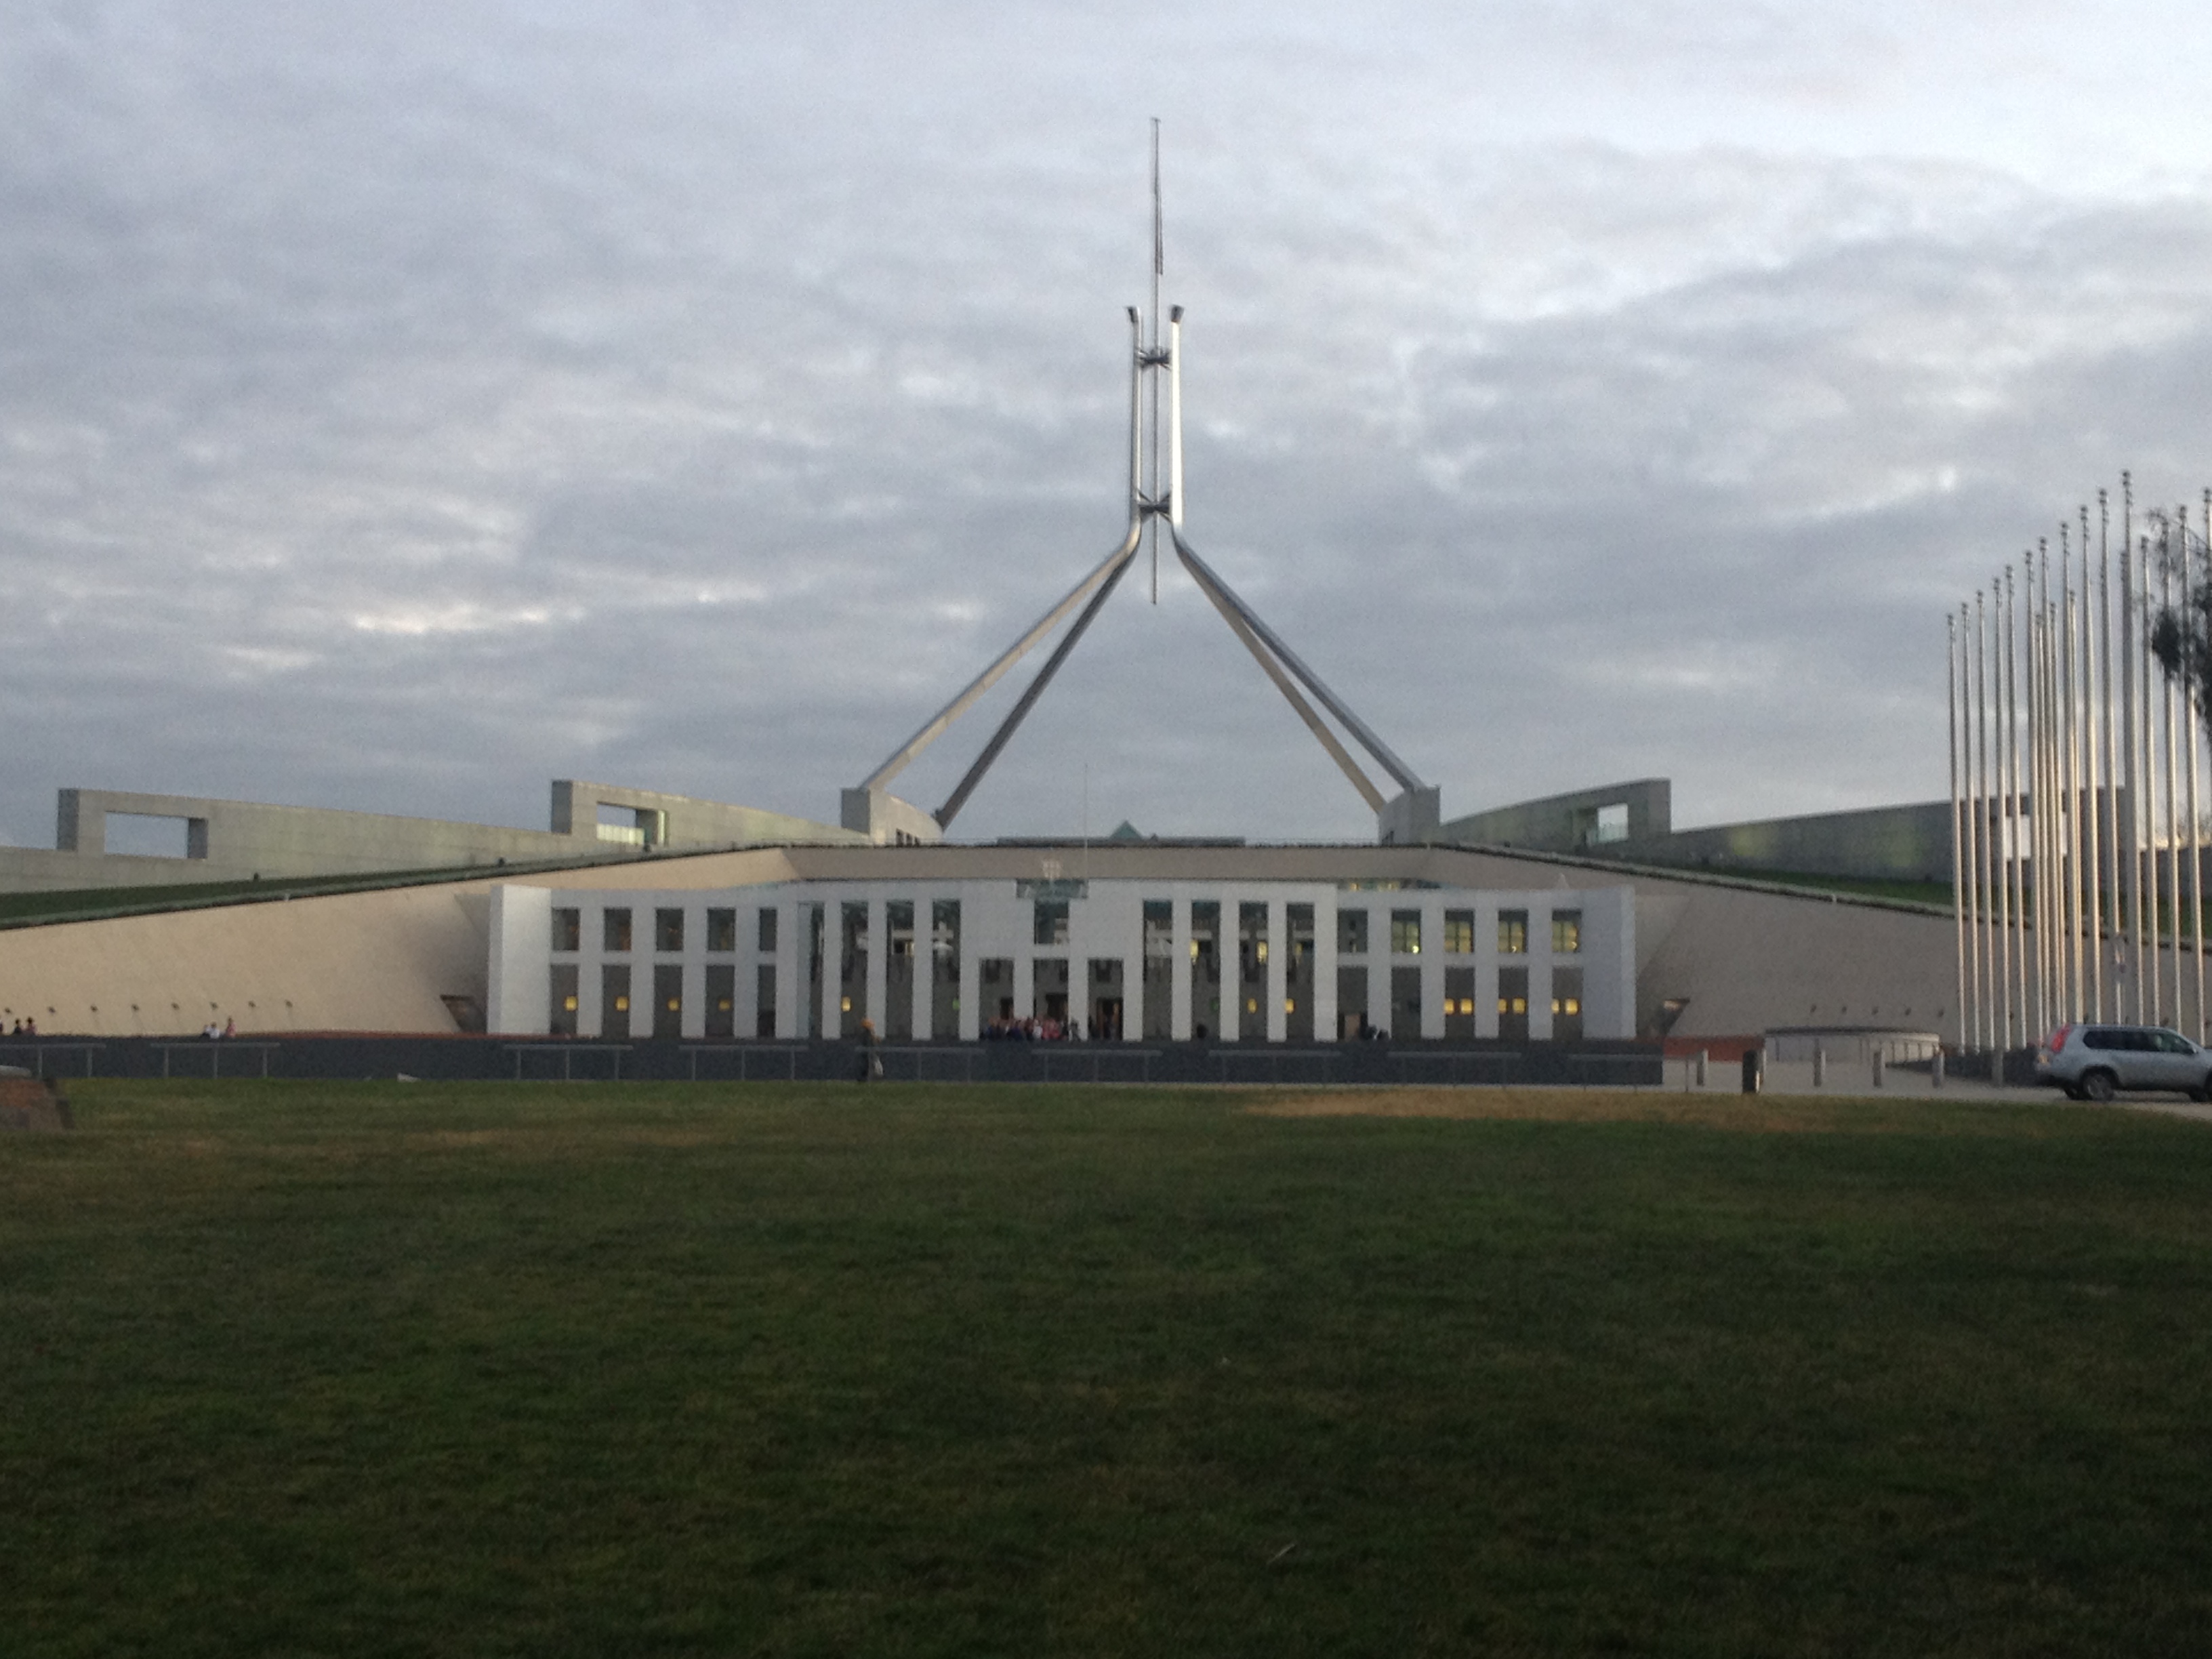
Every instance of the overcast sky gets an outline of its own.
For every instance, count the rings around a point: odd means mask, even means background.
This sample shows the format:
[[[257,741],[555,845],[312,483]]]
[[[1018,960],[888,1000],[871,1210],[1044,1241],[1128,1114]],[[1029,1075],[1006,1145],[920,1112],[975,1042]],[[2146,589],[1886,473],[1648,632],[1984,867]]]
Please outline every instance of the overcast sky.
[[[552,777],[621,782],[820,817],[1121,534],[1127,324],[1148,283],[1147,118],[1164,123],[1170,300],[1185,305],[1189,538],[1457,812],[1620,778],[1671,775],[1682,824],[1942,795],[1945,608],[2126,466],[2153,499],[2193,498],[2212,474],[2212,11],[2192,5],[1683,3],[1009,5],[11,0],[0,34],[0,841],[51,846],[57,787],[158,790],[541,825]],[[1103,830],[1366,840],[1372,817],[1185,578],[1164,572],[1157,610],[1128,582],[956,825],[962,837]],[[935,806],[1012,699],[1014,678],[898,781],[898,793]]]

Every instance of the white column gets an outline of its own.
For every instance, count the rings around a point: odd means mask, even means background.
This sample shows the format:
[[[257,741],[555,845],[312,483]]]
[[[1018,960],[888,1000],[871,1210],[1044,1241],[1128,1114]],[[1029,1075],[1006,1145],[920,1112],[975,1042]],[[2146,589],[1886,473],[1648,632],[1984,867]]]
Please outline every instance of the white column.
[[[872,1022],[879,1039],[889,1030],[887,1000],[889,936],[886,899],[877,896],[867,899],[866,922],[866,969],[864,985],[863,1016]]]
[[[1333,892],[1325,890],[1313,894],[1315,913],[1314,1034],[1317,1042],[1333,1042],[1341,1036],[1337,998],[1337,921]]]
[[[820,904],[823,924],[823,982],[820,994],[820,1031],[823,1040],[836,1041],[842,1033],[842,894],[840,890],[823,898]]]
[[[693,1041],[704,1040],[707,1009],[706,963],[703,956],[703,911],[696,918],[702,925],[696,934],[689,916],[685,927],[686,950],[681,961],[682,973],[680,1030],[683,1038]]]
[[[799,901],[794,898],[776,899],[776,948],[767,958],[776,965],[776,1042],[790,1042],[805,1024],[805,995],[799,987],[806,981],[799,966],[803,958],[799,945]],[[759,915],[754,915],[754,927],[759,927]],[[754,909],[765,909],[765,905],[754,905]],[[754,991],[754,998],[759,998],[759,991]]]
[[[1430,897],[1421,902],[1421,952],[1420,957],[1421,1037],[1437,1040],[1444,1036],[1443,992],[1445,960],[1443,950],[1443,902],[1441,897]]]
[[[1178,895],[1172,898],[1172,924],[1170,1036],[1176,1042],[1190,1041],[1194,1024],[1190,902],[1187,896]]]
[[[978,906],[973,890],[963,887],[958,894],[961,902],[961,920],[958,933],[957,965],[960,986],[957,1024],[961,1041],[979,1041],[983,1020],[981,1006],[981,992],[977,936]]]

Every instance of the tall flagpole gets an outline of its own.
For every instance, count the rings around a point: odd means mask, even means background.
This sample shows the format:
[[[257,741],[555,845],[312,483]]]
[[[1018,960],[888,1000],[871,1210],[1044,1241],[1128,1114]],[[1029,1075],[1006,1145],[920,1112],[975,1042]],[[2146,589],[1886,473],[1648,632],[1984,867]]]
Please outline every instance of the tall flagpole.
[[[2186,833],[2184,840],[2188,850],[2189,932],[2194,963],[2195,1020],[2190,1035],[2201,1043],[2206,1034],[2206,999],[2199,781],[2200,716],[2199,704],[2202,690],[2195,643],[2200,626],[2198,603],[2202,590],[2193,580],[2185,505],[2180,519],[2182,549],[2179,577],[2185,647],[2180,702],[2186,760]]]
[[[2026,935],[2027,927],[2024,857],[2028,851],[2022,811],[2022,774],[2018,690],[2018,609],[2013,571],[2005,572],[2004,708],[2003,724],[2008,773],[2007,808],[2011,821],[2008,854],[2008,896],[2013,921],[2012,937],[2008,945],[2014,988],[2013,1011],[2018,1014],[2017,1024],[2008,1019],[2007,1048],[2018,1046],[2018,1033],[2025,1033],[2027,1022],[2029,993]]]
[[[2099,636],[2102,644],[2100,653],[2100,701],[2103,709],[2103,730],[2106,879],[2114,951],[2122,935],[2119,826],[2117,713],[2113,704],[2110,600],[2109,501],[2106,490],[2100,489],[2098,495],[2099,520]],[[2113,969],[2111,1018],[2120,1018],[2123,981],[2118,973],[2119,959],[2115,954],[2112,964]],[[2105,1006],[2100,1003],[2100,1018],[2105,1017]],[[2100,945],[2100,958],[2106,947]]]
[[[1959,1047],[1967,1047],[1967,958],[1962,793],[1960,765],[1960,706],[1962,682],[1958,617],[1953,617],[1947,622],[1947,710],[1948,717],[1948,775],[1950,792],[1950,832],[1956,971],[1956,1010]]]
[[[2181,888],[2179,851],[2179,780],[2175,683],[2162,674],[2161,713],[2163,720],[2167,916],[2166,937],[2170,939],[2172,1022],[2178,1026],[2184,1017]],[[2173,579],[2172,527],[2162,523],[2160,531],[2160,613],[2171,611]]]

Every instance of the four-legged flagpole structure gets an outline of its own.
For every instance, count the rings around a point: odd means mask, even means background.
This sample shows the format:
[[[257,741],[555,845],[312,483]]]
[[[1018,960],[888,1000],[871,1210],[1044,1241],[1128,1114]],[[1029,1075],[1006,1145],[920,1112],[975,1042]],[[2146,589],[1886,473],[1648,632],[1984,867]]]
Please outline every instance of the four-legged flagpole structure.
[[[1185,538],[1180,338],[1182,307],[1171,308],[1163,334],[1160,311],[1165,256],[1159,194],[1158,122],[1152,133],[1153,262],[1152,307],[1148,316],[1129,307],[1132,347],[1128,524],[1121,542],[952,699],[929,718],[858,787],[842,793],[842,824],[884,842],[917,843],[939,840],[1110,597],[1151,536],[1153,592],[1157,600],[1159,527],[1164,524],[1173,553],[1377,817],[1378,840],[1407,844],[1427,839],[1440,823],[1439,791],[1419,778],[1202,559]],[[896,776],[1073,613],[1076,619],[940,807],[930,813],[888,793]],[[1316,703],[1362,749],[1396,789],[1389,796],[1370,777]],[[1165,443],[1160,432],[1164,393]]]

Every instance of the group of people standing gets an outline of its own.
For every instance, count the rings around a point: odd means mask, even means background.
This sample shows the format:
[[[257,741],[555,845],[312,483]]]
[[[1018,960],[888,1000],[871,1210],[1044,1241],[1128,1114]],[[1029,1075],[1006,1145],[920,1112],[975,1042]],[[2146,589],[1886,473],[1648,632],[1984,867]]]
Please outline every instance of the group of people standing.
[[[34,1036],[39,1035],[34,1018],[18,1018],[8,1035],[20,1036]]]

